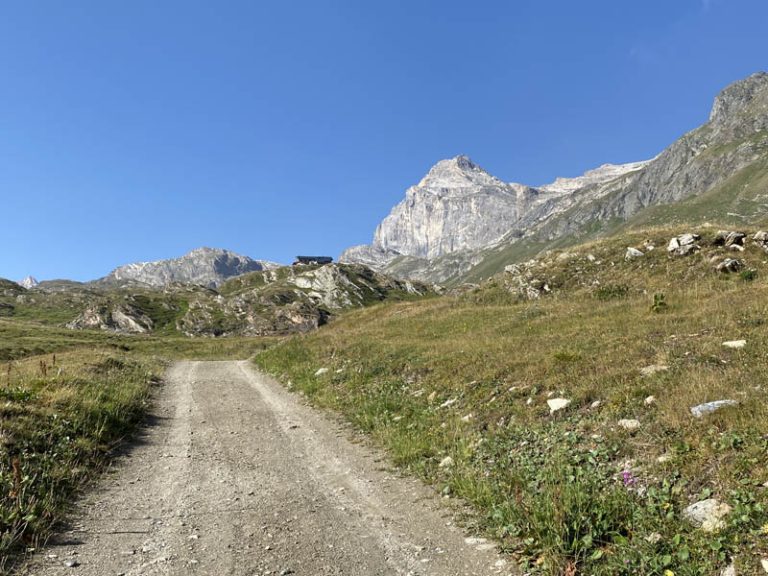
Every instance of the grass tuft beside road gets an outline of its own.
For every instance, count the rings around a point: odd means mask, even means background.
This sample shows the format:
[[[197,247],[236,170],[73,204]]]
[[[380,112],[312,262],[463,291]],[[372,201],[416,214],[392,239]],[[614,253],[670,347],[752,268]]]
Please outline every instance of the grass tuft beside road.
[[[714,272],[713,259],[727,256],[723,248],[705,246],[699,254],[671,259],[663,248],[671,232],[662,230],[589,245],[562,257],[553,254],[536,272],[553,287],[553,294],[536,301],[519,301],[498,278],[462,296],[374,307],[352,313],[316,333],[293,338],[257,356],[256,363],[318,404],[338,411],[388,449],[397,465],[434,483],[445,495],[458,497],[472,504],[479,528],[498,539],[531,574],[666,575],[714,574],[733,561],[739,574],[760,575],[760,559],[768,557],[768,295],[766,255],[754,245],[739,255],[750,274],[721,274]],[[732,507],[719,531],[706,533],[685,520],[683,510],[693,502],[714,497]],[[688,410],[695,405],[718,399],[735,399],[738,404],[697,420]],[[625,246],[642,246],[646,239],[661,247],[632,262],[624,259]],[[567,407],[552,414],[546,401],[557,397],[571,400]],[[722,342],[743,339],[748,343],[742,350],[724,347]],[[637,419],[640,428],[628,431],[618,422]],[[650,365],[664,368],[644,375]]]
[[[119,353],[103,351],[74,351],[31,358],[3,365],[0,377],[0,413],[2,417],[0,440],[2,463],[0,470],[0,555],[5,561],[10,553],[21,546],[34,547],[39,537],[44,536],[70,503],[73,493],[94,473],[117,443],[127,435],[142,418],[148,402],[151,385],[160,366],[137,361]]]

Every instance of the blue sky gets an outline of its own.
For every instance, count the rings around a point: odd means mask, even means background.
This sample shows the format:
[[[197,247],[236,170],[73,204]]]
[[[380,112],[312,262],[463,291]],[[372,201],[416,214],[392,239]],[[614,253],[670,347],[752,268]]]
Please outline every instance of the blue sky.
[[[347,246],[369,242],[376,225],[437,160],[463,153],[501,179],[535,185],[578,174],[605,162],[624,162],[651,158],[678,137],[706,120],[714,95],[726,84],[768,67],[768,3],[763,0],[517,1],[389,0],[385,2],[335,1],[201,1],[6,0],[0,7],[0,277],[93,279],[126,262],[175,257],[201,245],[223,247],[258,258],[287,262],[299,252],[336,255]]]

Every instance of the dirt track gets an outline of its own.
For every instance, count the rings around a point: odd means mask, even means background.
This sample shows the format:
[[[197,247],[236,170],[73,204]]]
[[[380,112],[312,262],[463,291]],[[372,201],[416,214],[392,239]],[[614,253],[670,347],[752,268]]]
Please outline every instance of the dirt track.
[[[254,371],[247,362],[182,362],[170,369],[151,423],[135,446],[73,516],[73,524],[18,571],[22,574],[136,575],[140,574],[263,575],[294,574],[298,576],[345,575],[421,575],[460,576],[508,574],[512,571],[489,542],[468,538],[456,528],[434,494],[417,481],[400,478],[388,472],[379,454],[350,442],[337,425],[302,404],[271,379]]]

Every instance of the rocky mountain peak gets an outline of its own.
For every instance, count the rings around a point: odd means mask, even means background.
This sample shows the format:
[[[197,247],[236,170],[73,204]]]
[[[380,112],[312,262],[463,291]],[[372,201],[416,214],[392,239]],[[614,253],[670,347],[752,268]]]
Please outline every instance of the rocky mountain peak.
[[[728,86],[719,93],[715,99],[710,115],[710,122],[720,124],[734,121],[740,115],[750,112],[756,112],[764,117],[768,115],[768,72],[758,72],[746,78],[733,83]]]
[[[270,262],[255,260],[243,255],[217,248],[201,247],[190,252],[179,258],[149,262],[139,262],[118,267],[99,282],[115,283],[135,281],[158,287],[176,283],[190,283],[214,287],[231,277],[247,273],[273,268],[278,265]]]
[[[38,280],[32,276],[29,275],[19,282],[19,285],[27,289],[33,288],[39,284]]]
[[[436,163],[416,187],[434,192],[452,190],[454,191],[479,186],[494,186],[505,185],[502,181],[494,177],[477,165],[467,155],[460,155],[453,158],[442,160]]]

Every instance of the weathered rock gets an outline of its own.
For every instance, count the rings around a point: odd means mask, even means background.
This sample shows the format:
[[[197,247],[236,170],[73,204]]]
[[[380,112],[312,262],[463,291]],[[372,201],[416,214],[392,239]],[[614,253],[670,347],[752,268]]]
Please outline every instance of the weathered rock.
[[[18,284],[25,288],[30,289],[36,287],[39,283],[37,279],[30,275],[28,275],[22,280]]]
[[[720,576],[737,576],[736,568],[734,563],[731,563],[720,572]]]
[[[714,412],[722,408],[730,406],[734,406],[738,404],[738,401],[727,399],[725,400],[721,400],[704,403],[690,408],[690,412],[694,417],[699,418],[703,416]]]
[[[622,419],[618,421],[618,425],[622,428],[630,432],[635,431],[639,429],[641,425],[639,421],[635,419]]]
[[[648,395],[644,400],[644,405],[647,406],[651,406],[656,403],[656,397],[652,395]]]
[[[763,558],[765,559],[761,559],[761,566],[764,571],[764,572],[768,573],[768,558]]]
[[[718,500],[713,498],[709,498],[695,503],[687,507],[683,511],[683,517],[699,528],[706,532],[717,532],[725,526],[724,518],[731,512],[731,506]]]
[[[743,246],[746,237],[745,233],[733,231],[724,231],[718,231],[713,242],[714,245],[729,247],[734,246]]]
[[[629,261],[641,257],[645,255],[642,251],[632,247],[628,247],[625,254],[625,260]]]
[[[716,266],[716,271],[723,273],[732,273],[737,272],[743,268],[744,264],[742,261],[730,258],[726,258]]]
[[[700,246],[695,243],[701,239],[700,235],[691,233],[688,233],[672,238],[668,244],[667,250],[671,255],[680,256],[684,256],[700,250]]]
[[[565,408],[571,404],[571,400],[563,398],[552,398],[547,400],[547,404],[550,410],[550,415]]]
[[[439,464],[439,468],[448,468],[453,466],[454,464],[454,459],[449,456],[444,457]]]

